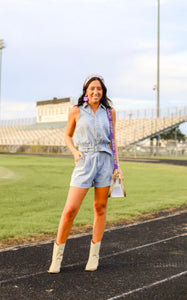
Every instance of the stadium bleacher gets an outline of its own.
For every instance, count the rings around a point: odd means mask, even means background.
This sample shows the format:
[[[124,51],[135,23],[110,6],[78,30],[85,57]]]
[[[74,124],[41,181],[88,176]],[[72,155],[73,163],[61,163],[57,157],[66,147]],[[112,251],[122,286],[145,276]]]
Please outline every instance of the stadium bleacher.
[[[134,144],[144,140],[150,138],[157,136],[163,132],[173,127],[177,127],[178,126],[187,120],[187,116],[176,116],[178,117],[174,117],[152,118],[143,119],[125,120],[117,120],[116,125],[116,137],[118,144],[119,148],[121,145],[122,147]]]

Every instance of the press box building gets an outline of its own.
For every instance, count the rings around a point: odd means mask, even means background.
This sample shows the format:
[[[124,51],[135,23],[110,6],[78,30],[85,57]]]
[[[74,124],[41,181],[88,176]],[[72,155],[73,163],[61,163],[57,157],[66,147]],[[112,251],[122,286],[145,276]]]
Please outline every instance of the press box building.
[[[60,122],[66,122],[68,119],[68,115],[73,105],[70,100],[70,98],[54,98],[51,100],[39,101],[36,103],[37,113],[37,123]]]

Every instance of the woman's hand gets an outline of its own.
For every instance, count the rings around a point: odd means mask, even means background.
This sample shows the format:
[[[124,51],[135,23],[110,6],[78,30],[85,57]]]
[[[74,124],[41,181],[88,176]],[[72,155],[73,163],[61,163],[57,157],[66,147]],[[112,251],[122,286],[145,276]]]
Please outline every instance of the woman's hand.
[[[114,170],[114,174],[119,174],[122,180],[123,181],[124,181],[124,177],[122,172],[120,168],[120,166],[117,167],[119,168]]]
[[[80,157],[84,160],[84,156],[83,156],[82,152],[81,152],[77,150],[75,150],[73,154],[75,162],[79,162],[78,161]]]

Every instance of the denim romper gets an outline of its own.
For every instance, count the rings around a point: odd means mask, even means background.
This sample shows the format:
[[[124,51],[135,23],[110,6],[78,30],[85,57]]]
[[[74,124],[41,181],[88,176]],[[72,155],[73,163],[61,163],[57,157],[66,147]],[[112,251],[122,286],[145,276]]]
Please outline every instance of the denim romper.
[[[74,168],[71,179],[70,186],[74,186],[82,188],[88,188],[92,186],[101,187],[110,186],[111,182],[111,178],[114,168],[113,160],[112,151],[110,147],[110,134],[109,121],[107,115],[105,106],[101,104],[95,114],[87,102],[85,102],[80,108],[80,113],[76,124],[75,137],[75,141],[78,146],[78,150],[82,152],[84,156],[84,160],[80,157]]]

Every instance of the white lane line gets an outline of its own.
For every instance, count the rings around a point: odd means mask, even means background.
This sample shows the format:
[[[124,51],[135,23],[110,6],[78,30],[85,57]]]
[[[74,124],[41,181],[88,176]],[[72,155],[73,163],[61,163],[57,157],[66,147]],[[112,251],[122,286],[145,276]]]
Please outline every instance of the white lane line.
[[[107,232],[118,230],[120,229],[127,228],[137,226],[148,223],[155,222],[161,220],[170,218],[184,214],[186,214],[187,212],[186,210],[184,211],[170,215],[152,219],[144,221],[138,223],[134,223],[126,225],[118,226],[113,228],[109,228],[104,231]],[[55,241],[53,240],[49,240],[51,241],[40,242],[42,243],[29,244],[21,246],[14,247],[8,248],[0,249],[0,254],[1,252],[14,251],[19,250],[19,249],[31,247],[40,246],[52,243]],[[92,235],[92,232],[90,233],[77,234],[74,236],[70,236],[69,239],[74,239]]]
[[[182,234],[178,235],[168,238],[164,239],[154,242],[142,245],[132,248],[120,251],[115,253],[109,254],[103,257],[101,257],[101,259],[110,257],[115,256],[126,253],[132,251],[140,249],[154,245],[159,244],[163,242],[168,242],[166,241],[172,240],[177,238],[182,237],[187,235],[187,233]]]
[[[140,288],[135,289],[128,292],[126,292],[120,295],[112,297],[113,298],[109,298],[106,300],[114,300],[122,298],[124,298],[129,295],[131,295],[135,293],[139,292],[145,289],[149,289],[153,287],[161,284],[175,279],[185,275],[187,274],[187,271],[186,271],[179,273],[172,276],[166,278],[162,280],[154,282],[154,283],[144,286]]]
[[[127,228],[140,225],[153,222],[161,220],[170,218],[184,214],[186,214],[187,212],[187,210],[184,211],[170,215],[166,216],[164,216],[152,219],[147,220],[140,222],[130,224],[126,225],[121,225],[123,226],[116,227],[109,229],[105,230],[105,232],[110,231],[126,228]]]
[[[10,279],[0,281],[0,286],[4,284],[10,283],[15,281],[15,282],[20,279],[25,279],[39,275],[44,274],[48,271],[40,271],[42,272],[32,273],[34,274],[29,274],[17,277]]]
[[[119,252],[114,253],[100,257],[100,260],[103,259],[110,257],[116,256],[122,254],[139,249],[152,246],[153,245],[157,244],[171,240],[181,237],[186,236],[187,234],[187,233],[183,233],[185,234],[178,235],[165,239],[160,240],[158,241],[147,244],[142,245],[132,248],[127,249]],[[10,279],[0,281],[0,286],[3,284],[13,282],[21,279],[25,279],[31,277],[37,276],[38,275],[47,273],[47,269],[46,271],[43,271],[35,273],[25,275]],[[62,266],[64,269],[67,268],[78,266],[85,264],[85,263],[83,260],[82,262],[71,264],[66,265]],[[52,275],[53,277],[53,274]]]

